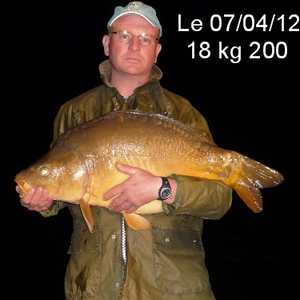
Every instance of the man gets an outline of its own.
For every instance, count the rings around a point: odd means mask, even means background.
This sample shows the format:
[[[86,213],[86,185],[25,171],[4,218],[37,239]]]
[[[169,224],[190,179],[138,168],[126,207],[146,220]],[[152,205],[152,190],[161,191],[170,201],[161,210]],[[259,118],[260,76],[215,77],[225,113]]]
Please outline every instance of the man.
[[[53,197],[43,188],[32,189],[21,201],[22,205],[31,210],[40,211],[43,216],[55,215],[63,207],[67,205],[74,220],[74,230],[69,252],[71,256],[65,279],[65,291],[67,299],[118,299],[137,300],[170,299],[174,300],[215,299],[210,287],[207,271],[204,264],[204,253],[201,241],[203,218],[220,218],[227,212],[231,203],[231,188],[219,182],[206,180],[198,180],[173,174],[166,180],[141,169],[123,165],[116,165],[119,171],[128,174],[129,178],[123,183],[107,191],[103,198],[107,200],[119,194],[107,209],[102,207],[91,207],[95,222],[94,231],[91,235],[81,214],[79,205],[66,204],[53,201]],[[195,110],[187,100],[162,88],[159,83],[162,73],[155,64],[162,47],[158,41],[163,32],[154,9],[140,2],[131,2],[125,7],[116,7],[114,14],[108,23],[108,34],[103,37],[104,52],[110,58],[99,65],[103,84],[71,100],[61,107],[54,124],[54,142],[60,134],[72,127],[114,110],[125,109],[135,109],[167,115],[188,125],[205,135],[212,141],[212,137],[206,122],[200,113]],[[136,231],[126,226],[120,212],[124,210],[129,213],[134,211],[140,206],[158,198],[162,201],[164,213],[144,216],[151,222],[151,230]],[[165,196],[160,193],[162,186],[170,190],[171,194]]]

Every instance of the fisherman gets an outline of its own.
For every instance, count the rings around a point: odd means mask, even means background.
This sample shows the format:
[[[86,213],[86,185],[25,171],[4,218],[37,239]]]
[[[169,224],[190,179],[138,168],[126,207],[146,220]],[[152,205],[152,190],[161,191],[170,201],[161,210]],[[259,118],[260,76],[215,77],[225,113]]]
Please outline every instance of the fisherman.
[[[231,188],[214,180],[195,179],[173,174],[166,178],[157,177],[144,170],[125,165],[117,165],[118,170],[130,176],[126,181],[106,192],[104,196],[105,201],[117,196],[108,208],[92,206],[92,213],[95,221],[94,232],[90,233],[82,216],[79,205],[67,204],[60,201],[53,201],[53,196],[44,188],[31,189],[21,200],[21,204],[31,210],[39,211],[44,217],[56,215],[64,206],[68,207],[74,220],[74,230],[69,251],[71,255],[65,278],[65,289],[66,299],[106,300],[111,299],[143,300],[163,299],[182,300],[201,300],[214,299],[204,261],[205,256],[201,239],[204,218],[219,219],[227,212],[231,204]],[[162,47],[159,41],[162,34],[162,28],[153,8],[140,2],[131,2],[125,7],[116,6],[114,14],[108,23],[108,32],[103,38],[104,54],[110,58],[101,63],[99,68],[103,83],[95,88],[71,100],[62,106],[54,122],[54,141],[70,128],[114,110],[133,109],[160,114],[171,117],[195,129],[213,141],[208,125],[202,115],[185,99],[161,87],[160,82],[163,73],[155,64]],[[144,231],[135,231],[125,224],[121,211],[133,212],[141,206],[156,199],[161,200],[164,213],[143,216],[151,223],[151,229]]]

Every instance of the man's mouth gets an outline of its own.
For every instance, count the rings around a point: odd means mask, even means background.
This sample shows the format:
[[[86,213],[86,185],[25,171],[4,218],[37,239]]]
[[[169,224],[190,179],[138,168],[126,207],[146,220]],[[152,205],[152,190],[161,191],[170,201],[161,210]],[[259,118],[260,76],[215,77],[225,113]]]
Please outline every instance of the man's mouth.
[[[132,62],[139,62],[141,61],[137,58],[131,57],[127,57],[126,60]]]

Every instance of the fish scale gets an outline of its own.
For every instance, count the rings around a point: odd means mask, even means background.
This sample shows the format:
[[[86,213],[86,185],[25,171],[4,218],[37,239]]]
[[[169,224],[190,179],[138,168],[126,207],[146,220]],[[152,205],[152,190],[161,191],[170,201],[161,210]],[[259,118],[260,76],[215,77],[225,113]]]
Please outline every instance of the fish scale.
[[[15,180],[22,191],[21,198],[32,187],[42,186],[48,189],[50,194],[57,200],[79,204],[91,232],[93,227],[93,219],[90,209],[90,205],[95,205],[108,207],[112,200],[106,201],[102,199],[104,192],[124,181],[130,176],[119,171],[116,167],[117,162],[146,170],[157,176],[165,177],[175,174],[220,181],[232,187],[250,208],[255,212],[260,212],[262,208],[262,201],[259,188],[275,186],[283,181],[283,176],[278,172],[237,152],[220,148],[215,145],[204,136],[193,129],[179,122],[165,116],[137,111],[122,110],[109,113],[101,117],[85,123],[71,129],[61,136],[51,150],[40,160],[32,166],[16,175]],[[129,226],[135,229],[147,229],[150,225],[146,219],[138,214],[150,214],[162,212],[161,200],[154,200],[141,207],[133,214],[124,214],[125,219]]]

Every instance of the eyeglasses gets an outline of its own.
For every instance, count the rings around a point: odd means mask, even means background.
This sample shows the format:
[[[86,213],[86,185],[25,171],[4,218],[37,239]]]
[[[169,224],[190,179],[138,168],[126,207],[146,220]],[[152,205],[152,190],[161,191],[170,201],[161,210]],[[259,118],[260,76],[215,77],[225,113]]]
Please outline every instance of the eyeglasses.
[[[108,34],[116,34],[116,38],[118,42],[125,44],[127,44],[131,43],[134,37],[137,36],[139,39],[140,44],[145,47],[155,46],[159,39],[155,38],[154,36],[143,33],[140,35],[135,35],[127,31],[124,31],[120,30],[115,32],[111,32]]]

